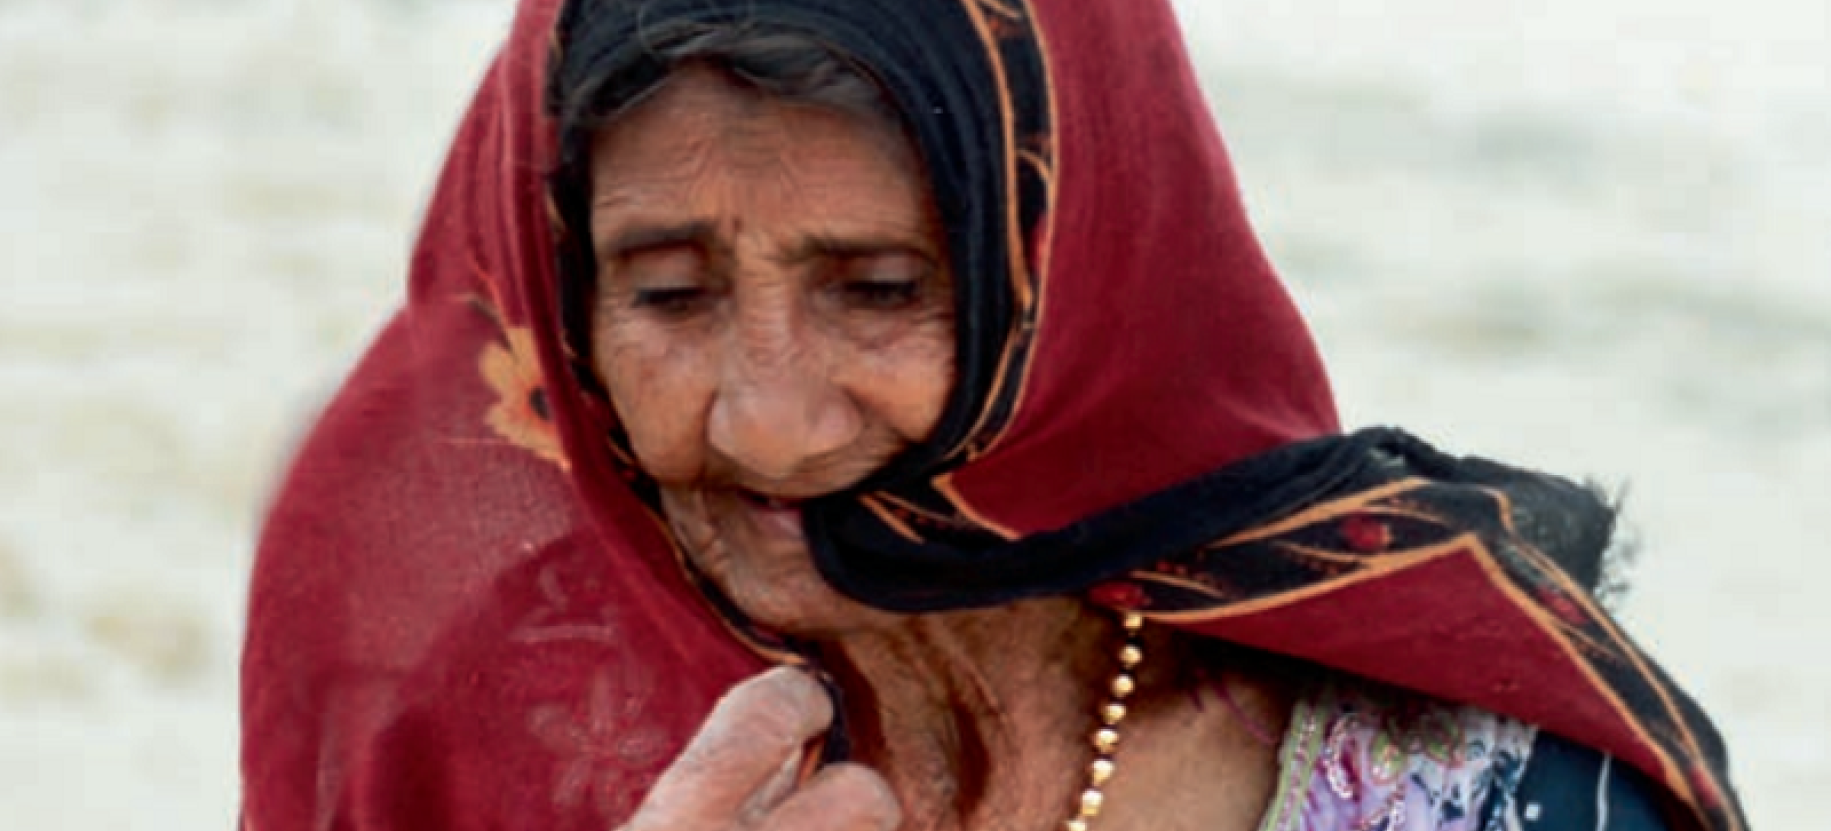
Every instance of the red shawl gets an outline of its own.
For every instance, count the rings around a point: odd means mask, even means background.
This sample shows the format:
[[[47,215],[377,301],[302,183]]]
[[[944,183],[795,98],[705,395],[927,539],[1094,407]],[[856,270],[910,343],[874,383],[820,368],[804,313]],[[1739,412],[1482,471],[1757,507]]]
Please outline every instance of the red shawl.
[[[1067,590],[1216,636],[1527,719],[1627,760],[1665,788],[1680,820],[1702,830],[1743,828],[1710,725],[1590,599],[1569,548],[1597,548],[1558,532],[1554,509],[1575,504],[1561,481],[1444,456],[1396,432],[1340,437],[1317,350],[1247,225],[1228,162],[1164,0],[930,0],[965,25],[986,87],[989,167],[969,177],[996,197],[956,200],[976,212],[978,273],[994,276],[1001,315],[968,315],[973,360],[943,435],[884,481],[809,515],[823,568],[841,589],[890,608],[935,608]],[[245,827],[252,829],[604,829],[620,823],[729,685],[788,653],[737,618],[714,612],[635,489],[641,475],[620,462],[607,409],[581,386],[562,323],[565,207],[548,196],[546,175],[557,165],[555,126],[541,108],[559,0],[525,0],[458,133],[414,253],[409,296],[305,441],[266,523],[255,573],[243,673]],[[775,5],[865,16],[922,4],[776,0]],[[932,135],[918,136],[932,166],[945,155]],[[1068,565],[1031,573],[1057,550]]]

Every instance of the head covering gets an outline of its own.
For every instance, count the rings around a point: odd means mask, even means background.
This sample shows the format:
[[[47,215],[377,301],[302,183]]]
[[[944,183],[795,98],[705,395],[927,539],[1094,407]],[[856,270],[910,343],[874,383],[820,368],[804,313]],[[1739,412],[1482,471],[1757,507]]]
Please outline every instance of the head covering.
[[[1521,718],[1623,758],[1664,787],[1679,821],[1702,830],[1744,828],[1715,730],[1590,597],[1611,514],[1585,490],[1555,478],[1445,455],[1394,429],[1340,436],[1319,354],[1248,226],[1231,170],[1165,0],[576,0],[526,0],[458,132],[413,257],[409,296],[304,443],[267,520],[255,573],[242,680],[247,828],[605,828],[623,819],[725,689],[771,660],[797,660],[795,645],[749,624],[679,557],[653,508],[579,342],[583,231],[574,146],[562,140],[542,100],[586,10],[629,36],[594,39],[604,54],[565,56],[612,67],[640,64],[644,32],[669,20],[764,24],[813,33],[874,71],[917,144],[946,224],[958,302],[958,381],[935,435],[856,488],[810,505],[806,522],[817,565],[837,589],[882,608],[907,611],[976,607],[1065,592],[1221,638]]]

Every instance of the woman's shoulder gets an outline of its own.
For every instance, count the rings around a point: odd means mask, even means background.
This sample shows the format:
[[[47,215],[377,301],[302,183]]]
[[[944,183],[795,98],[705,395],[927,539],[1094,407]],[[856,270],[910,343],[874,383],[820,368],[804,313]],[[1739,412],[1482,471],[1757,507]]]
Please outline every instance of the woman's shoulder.
[[[1636,774],[1597,751],[1538,730],[1535,726],[1472,706],[1451,703],[1346,676],[1328,675],[1309,683],[1294,702],[1290,724],[1280,750],[1278,788],[1260,831],[1396,831],[1413,828],[1440,831],[1531,831],[1535,829],[1612,829],[1616,831],[1657,831],[1663,828],[1646,783]]]

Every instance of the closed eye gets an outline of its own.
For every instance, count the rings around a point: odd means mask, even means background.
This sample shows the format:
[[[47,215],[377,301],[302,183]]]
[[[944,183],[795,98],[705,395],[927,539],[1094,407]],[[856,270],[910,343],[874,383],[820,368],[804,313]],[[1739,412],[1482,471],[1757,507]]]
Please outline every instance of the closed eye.
[[[864,279],[847,281],[841,287],[849,305],[872,310],[892,310],[904,308],[913,304],[921,297],[923,280],[917,278],[897,279]]]
[[[856,255],[844,258],[840,263],[837,287],[843,300],[849,307],[873,311],[893,311],[908,308],[922,301],[934,282],[935,268],[926,257],[903,252],[889,252]]]
[[[706,288],[698,286],[669,286],[665,287],[641,288],[634,291],[630,304],[636,308],[657,312],[669,316],[683,316],[695,310],[710,298],[710,291]]]
[[[713,289],[707,274],[707,258],[702,251],[690,245],[664,244],[655,247],[626,251],[613,265],[610,279],[627,287],[629,302],[633,308],[670,317],[683,316],[699,309],[711,299]]]

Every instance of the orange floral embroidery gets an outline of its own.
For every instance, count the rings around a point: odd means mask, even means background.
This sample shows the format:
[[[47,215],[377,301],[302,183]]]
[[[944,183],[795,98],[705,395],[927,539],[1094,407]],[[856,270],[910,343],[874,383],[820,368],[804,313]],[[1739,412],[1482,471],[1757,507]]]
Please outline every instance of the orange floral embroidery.
[[[564,468],[567,464],[556,429],[552,421],[531,331],[526,327],[506,326],[506,343],[490,343],[484,349],[479,360],[479,369],[484,379],[497,394],[499,399],[486,413],[486,422],[498,435],[546,460]]]

